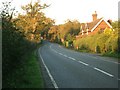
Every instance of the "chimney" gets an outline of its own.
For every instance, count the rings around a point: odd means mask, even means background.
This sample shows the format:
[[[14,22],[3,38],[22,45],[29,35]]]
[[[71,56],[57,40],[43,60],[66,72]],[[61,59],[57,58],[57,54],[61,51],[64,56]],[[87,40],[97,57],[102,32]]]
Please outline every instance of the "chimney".
[[[93,21],[97,20],[97,12],[96,11],[92,14],[93,20]]]
[[[111,25],[112,24],[112,20],[110,18],[107,22]]]

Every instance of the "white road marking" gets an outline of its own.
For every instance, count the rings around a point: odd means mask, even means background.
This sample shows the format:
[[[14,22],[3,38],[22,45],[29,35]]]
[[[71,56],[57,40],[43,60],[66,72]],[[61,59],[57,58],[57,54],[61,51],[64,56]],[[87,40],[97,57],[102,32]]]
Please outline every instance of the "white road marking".
[[[58,86],[56,83],[49,70],[44,62],[44,61],[40,53],[40,48],[39,50],[39,54],[43,64],[50,78],[52,82],[52,83],[57,90]]]
[[[101,60],[112,63],[119,64],[120,64],[120,62],[118,62],[106,60],[102,58],[100,58]],[[90,55],[87,55],[88,57],[96,59],[99,59],[99,57],[94,57]],[[87,56],[83,54],[82,54],[80,55]],[[51,49],[51,44],[50,47]],[[60,46],[59,45],[59,47],[60,47]],[[78,53],[78,52],[77,51],[77,53]]]
[[[65,57],[69,57],[67,55],[63,55]]]
[[[60,54],[56,51],[57,50],[52,49],[50,45],[50,49],[56,53]]]
[[[103,73],[111,77],[115,77],[111,74],[109,74],[109,73],[102,70],[98,68],[94,67],[94,69]]]
[[[68,57],[70,59],[75,60],[77,60],[71,57]]]
[[[72,60],[76,60],[75,61],[77,60],[73,58],[63,54],[58,52],[55,50],[51,48],[51,45],[50,48],[55,51],[59,54],[63,56]],[[78,62],[87,66],[88,66],[88,64],[81,61],[78,61]]]
[[[61,47],[60,44],[59,47]]]
[[[51,46],[50,44],[50,48],[52,49]]]
[[[88,66],[88,64],[81,61],[78,61],[78,62],[87,66]]]
[[[93,68],[98,71],[107,75],[111,77],[113,77],[115,76],[107,72],[95,67],[89,66],[90,65],[81,61],[77,61],[82,64],[90,67]],[[76,60],[75,61],[77,60],[73,58],[63,54],[58,52],[57,51],[53,49],[55,51],[59,54],[63,56],[72,60]],[[101,60],[114,63],[119,64],[120,64],[120,63],[115,62],[102,59]],[[96,57],[88,56],[96,59],[99,59]],[[116,80],[120,80],[119,78]],[[52,50],[51,46],[50,47]]]
[[[55,51],[53,52],[58,53],[54,50],[51,51]]]
[[[95,57],[88,55],[87,56],[91,58],[97,59],[101,58],[99,59],[101,60],[112,63],[119,64],[120,64],[119,62],[112,61],[106,60],[102,59],[104,58],[99,57]],[[83,56],[85,56],[84,54]]]
[[[58,53],[58,54],[63,55],[62,53]]]

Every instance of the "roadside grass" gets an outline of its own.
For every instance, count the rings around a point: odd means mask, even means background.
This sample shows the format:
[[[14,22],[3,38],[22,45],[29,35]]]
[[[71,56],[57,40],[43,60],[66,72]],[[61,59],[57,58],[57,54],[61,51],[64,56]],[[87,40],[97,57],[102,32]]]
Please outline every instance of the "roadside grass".
[[[120,53],[107,52],[107,53],[102,54],[102,56],[106,56],[110,57],[119,58],[120,60]]]
[[[120,53],[115,53],[107,52],[105,53],[101,54],[103,53],[99,53],[100,56],[106,57],[119,58],[120,58]],[[97,53],[86,50],[78,50],[79,52],[90,53],[96,54]]]
[[[98,53],[100,56],[107,57],[117,58],[120,59],[120,53],[108,52],[105,53],[101,54],[103,53]],[[63,44],[62,46],[68,49],[73,50],[78,52],[89,53],[96,54],[96,53],[89,50],[84,50],[86,49],[81,50],[83,49],[79,50],[81,49],[77,50],[73,48],[71,48],[65,47]]]
[[[106,57],[107,57],[120,58],[120,53],[107,52],[105,53],[101,54],[103,53],[99,53],[99,55]],[[96,53],[91,51],[85,50],[78,50],[79,52],[90,53],[96,54]]]
[[[89,53],[93,53],[87,50],[77,50],[80,52]]]
[[[19,65],[18,66],[15,70],[13,74],[12,72],[8,77],[8,78],[6,82],[9,86],[6,87],[10,88],[8,87],[13,88],[44,88],[44,83],[42,75],[40,66],[39,64],[40,62],[38,61],[37,54],[34,53],[37,51],[32,51],[28,53],[24,56],[23,57],[23,62]]]

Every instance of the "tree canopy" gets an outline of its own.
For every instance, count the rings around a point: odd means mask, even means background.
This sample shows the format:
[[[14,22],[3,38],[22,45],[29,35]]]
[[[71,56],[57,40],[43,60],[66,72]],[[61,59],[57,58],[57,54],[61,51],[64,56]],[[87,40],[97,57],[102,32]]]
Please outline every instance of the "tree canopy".
[[[45,16],[45,15],[42,11],[42,9],[44,9],[48,7],[49,6],[45,4],[41,5],[40,2],[31,3],[33,2],[30,3],[24,6],[22,6],[22,8],[25,12],[25,15],[19,14],[17,18],[15,19],[15,23],[17,27],[22,31],[20,32],[23,32],[27,40],[33,41],[34,42],[38,42],[40,41],[40,37],[43,36],[47,36],[44,34],[47,34],[47,32],[52,25],[54,24],[54,20],[51,19]]]

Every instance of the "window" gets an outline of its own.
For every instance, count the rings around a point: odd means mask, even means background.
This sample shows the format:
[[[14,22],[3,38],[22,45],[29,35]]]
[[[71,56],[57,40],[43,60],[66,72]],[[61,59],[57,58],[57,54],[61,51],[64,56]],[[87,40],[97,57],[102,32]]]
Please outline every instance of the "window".
[[[99,28],[98,33],[100,34],[101,32],[102,34],[105,29],[106,28]]]

